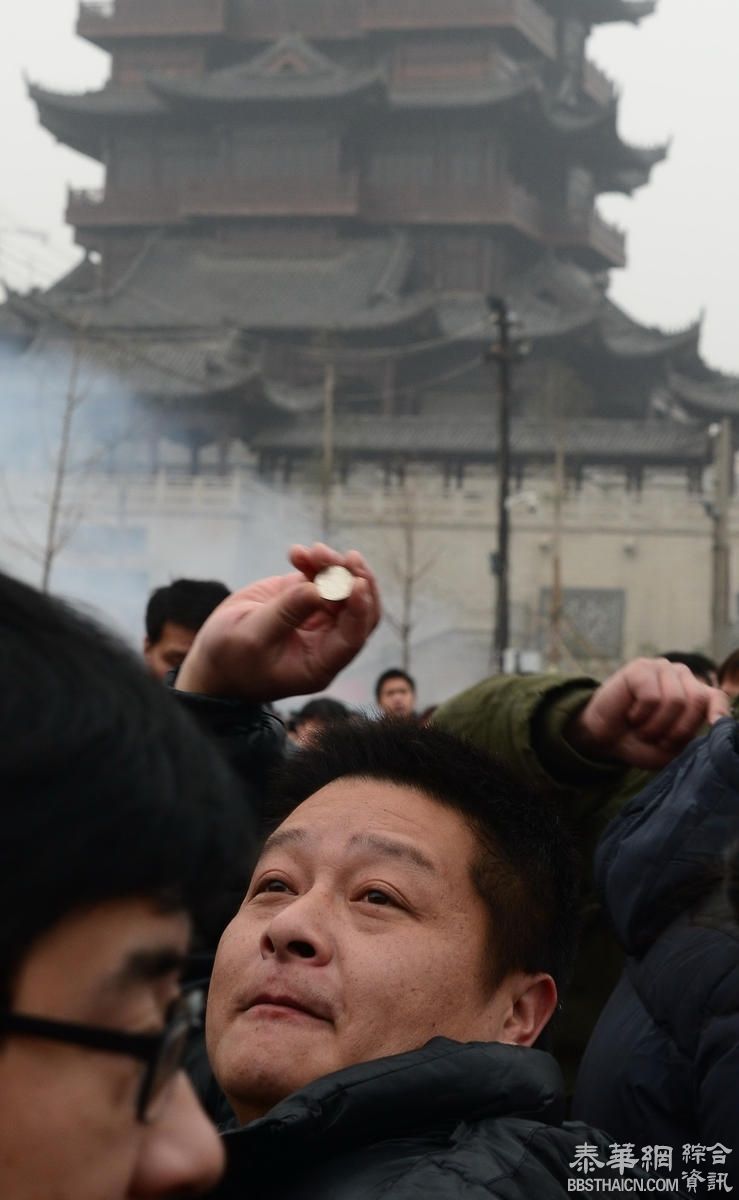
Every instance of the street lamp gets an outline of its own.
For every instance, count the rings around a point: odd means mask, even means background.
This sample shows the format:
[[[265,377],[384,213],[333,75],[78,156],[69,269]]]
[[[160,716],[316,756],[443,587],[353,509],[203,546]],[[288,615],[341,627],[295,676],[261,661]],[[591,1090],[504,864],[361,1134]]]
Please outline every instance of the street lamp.
[[[498,531],[497,548],[491,559],[491,567],[497,580],[495,616],[490,658],[491,669],[503,672],[505,651],[509,643],[510,625],[509,547],[510,539],[510,476],[511,472],[510,419],[512,365],[530,353],[530,347],[521,336],[520,320],[509,309],[506,301],[501,297],[489,296],[487,302],[493,321],[493,340],[485,356],[486,361],[496,362],[498,369],[498,487],[497,513]]]

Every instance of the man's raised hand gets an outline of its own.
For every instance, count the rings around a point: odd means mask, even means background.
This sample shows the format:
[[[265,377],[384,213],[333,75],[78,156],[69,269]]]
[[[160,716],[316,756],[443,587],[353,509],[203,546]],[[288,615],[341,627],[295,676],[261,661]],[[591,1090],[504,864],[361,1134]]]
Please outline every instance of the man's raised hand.
[[[321,691],[357,655],[380,620],[381,606],[377,583],[363,556],[356,551],[342,554],[319,542],[310,547],[292,546],[289,557],[296,570],[290,574],[263,579],[234,593],[215,610],[200,630],[180,670],[176,685],[179,690],[256,701],[266,701]],[[346,567],[355,578],[350,598],[340,602],[323,600],[313,580],[320,571],[333,565]]]
[[[601,685],[581,712],[571,721],[566,734],[568,742],[588,758],[623,762],[632,766],[655,770],[666,766],[706,724],[711,724],[729,713],[729,701],[724,693],[697,679],[686,665],[672,663],[665,659],[639,659],[629,662]]]

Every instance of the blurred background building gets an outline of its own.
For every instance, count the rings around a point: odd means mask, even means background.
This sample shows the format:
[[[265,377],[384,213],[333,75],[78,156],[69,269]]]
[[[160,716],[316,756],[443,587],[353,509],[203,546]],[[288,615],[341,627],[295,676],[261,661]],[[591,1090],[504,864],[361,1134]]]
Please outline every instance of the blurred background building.
[[[700,326],[669,333],[640,325],[607,298],[608,271],[625,263],[625,240],[596,210],[599,195],[644,187],[667,148],[631,146],[620,137],[615,89],[585,55],[590,30],[601,22],[640,21],[654,6],[634,0],[120,0],[81,4],[77,32],[111,54],[110,81],[99,91],[68,96],[30,85],[42,122],[60,141],[105,164],[102,193],[70,192],[67,215],[85,255],[79,267],[45,293],[11,294],[0,314],[0,341],[19,365],[57,363],[70,447],[95,410],[100,451],[66,459],[53,446],[57,510],[33,511],[25,468],[14,482],[17,511],[36,532],[56,584],[98,598],[96,581],[124,570],[115,612],[129,628],[136,595],[167,573],[202,573],[241,582],[270,547],[303,535],[359,545],[378,564],[390,615],[373,655],[410,662],[429,701],[486,673],[495,583],[490,567],[496,536],[495,476],[499,459],[496,375],[485,355],[494,336],[487,299],[501,296],[515,313],[522,353],[512,368],[511,645],[521,663],[606,670],[627,655],[670,647],[699,648],[716,638],[716,554],[725,593],[723,626],[734,616],[728,586],[731,480],[715,472],[739,406],[739,382],[710,370],[698,354]]]

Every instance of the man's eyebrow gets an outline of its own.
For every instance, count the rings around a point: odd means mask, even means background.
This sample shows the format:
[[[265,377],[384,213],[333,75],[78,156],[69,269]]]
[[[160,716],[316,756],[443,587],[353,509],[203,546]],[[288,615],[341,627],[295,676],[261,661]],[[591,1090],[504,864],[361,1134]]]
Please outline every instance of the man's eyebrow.
[[[433,861],[424,854],[417,847],[390,838],[368,833],[358,833],[349,838],[349,847],[367,850],[385,857],[407,861],[429,873],[438,874],[437,868]]]
[[[139,949],[132,952],[126,957],[120,967],[107,978],[104,985],[106,989],[122,990],[132,985],[156,982],[173,974],[181,975],[188,957],[179,950],[167,945],[144,949]]]
[[[290,828],[288,829],[277,829],[266,841],[262,849],[262,855],[274,849],[278,849],[284,846],[288,846],[296,844],[303,844],[311,840],[311,835],[308,830],[300,828]]]
[[[429,873],[438,874],[437,866],[416,847],[394,839],[366,832],[354,834],[349,840],[348,845],[350,849],[368,850],[376,854],[400,860],[405,860]],[[310,830],[300,828],[279,829],[269,837],[263,848],[262,854],[285,846],[302,845],[313,840]]]

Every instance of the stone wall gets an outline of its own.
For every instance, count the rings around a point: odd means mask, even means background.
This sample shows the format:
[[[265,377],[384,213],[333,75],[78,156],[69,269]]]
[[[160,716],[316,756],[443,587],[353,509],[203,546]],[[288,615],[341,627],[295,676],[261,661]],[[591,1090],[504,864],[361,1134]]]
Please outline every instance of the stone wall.
[[[147,591],[179,575],[222,578],[233,587],[263,574],[283,571],[288,544],[321,537],[321,496],[298,480],[288,489],[263,483],[249,465],[225,476],[163,473],[155,477],[88,476],[66,482],[62,525],[69,538],[55,562],[51,588],[97,607],[134,641],[139,639]],[[406,617],[411,627],[411,668],[419,677],[421,703],[432,703],[488,673],[495,585],[489,559],[495,544],[495,485],[488,473],[468,473],[463,486],[445,486],[436,474],[423,473],[386,488],[379,473],[368,468],[353,474],[348,485],[333,488],[330,509],[332,540],[341,547],[357,546],[364,551],[379,575],[389,616],[358,663],[333,690],[359,704],[367,702],[376,673],[401,661],[399,627]],[[709,642],[711,525],[702,502],[676,474],[650,479],[641,493],[628,492],[617,477],[594,473],[563,502],[561,538],[565,614],[558,657],[561,668],[604,674],[625,657],[669,649],[705,649]],[[518,650],[539,653],[545,668],[552,653],[550,610],[555,536],[551,478],[531,476],[511,498],[512,641]],[[40,576],[39,559],[48,512],[48,481],[10,475],[4,478],[5,503],[0,514],[0,561],[5,568],[36,582]],[[410,614],[403,612],[403,592],[412,576]],[[733,562],[734,592],[739,591],[739,548]],[[733,506],[732,527],[739,532],[739,506]]]

